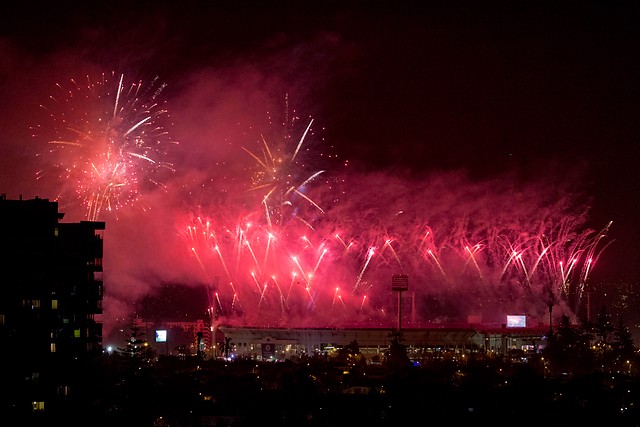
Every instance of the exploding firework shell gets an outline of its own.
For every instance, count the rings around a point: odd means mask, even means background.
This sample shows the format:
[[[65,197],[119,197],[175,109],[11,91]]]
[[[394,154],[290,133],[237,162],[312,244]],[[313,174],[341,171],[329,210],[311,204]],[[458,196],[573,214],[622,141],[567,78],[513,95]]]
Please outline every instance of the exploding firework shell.
[[[146,187],[160,185],[163,171],[173,171],[172,165],[164,160],[171,142],[168,131],[168,113],[160,97],[164,86],[153,82],[147,86],[142,81],[127,83],[124,76],[113,73],[94,81],[87,77],[86,82],[80,83],[72,79],[67,86],[57,84],[57,90],[43,107],[48,115],[49,123],[38,127],[38,142],[46,141],[47,149],[45,157],[49,164],[38,173],[38,180],[53,173],[59,178],[61,188],[56,199],[70,208],[73,200],[77,200],[84,210],[86,220],[97,220],[103,212],[115,210],[138,201]]]

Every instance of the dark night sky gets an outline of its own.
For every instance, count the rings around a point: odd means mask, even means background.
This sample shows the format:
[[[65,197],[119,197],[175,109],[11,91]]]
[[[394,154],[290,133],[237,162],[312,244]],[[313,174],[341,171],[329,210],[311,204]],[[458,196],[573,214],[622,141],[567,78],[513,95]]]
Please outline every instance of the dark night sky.
[[[640,266],[638,215],[640,189],[638,176],[640,124],[640,5],[636,2],[495,1],[383,2],[320,1],[312,2],[183,1],[129,2],[59,2],[5,1],[0,7],[1,99],[0,189],[11,197],[34,197],[28,165],[30,153],[25,140],[32,109],[58,80],[86,74],[90,70],[122,70],[146,78],[157,74],[167,85],[165,92],[176,111],[174,119],[191,114],[188,123],[176,125],[178,139],[185,141],[212,134],[211,121],[247,122],[269,108],[277,109],[286,93],[299,114],[313,116],[323,130],[323,137],[341,159],[348,159],[354,169],[389,171],[417,176],[435,171],[464,170],[477,181],[512,172],[524,180],[539,176],[572,176],[576,170],[585,173],[579,182],[592,198],[591,226],[598,230],[612,220],[611,243],[601,258],[609,278],[639,282]],[[193,89],[209,75],[217,75],[206,91]],[[196,93],[191,102],[185,101],[188,93]],[[181,160],[195,160],[195,156],[182,155]]]

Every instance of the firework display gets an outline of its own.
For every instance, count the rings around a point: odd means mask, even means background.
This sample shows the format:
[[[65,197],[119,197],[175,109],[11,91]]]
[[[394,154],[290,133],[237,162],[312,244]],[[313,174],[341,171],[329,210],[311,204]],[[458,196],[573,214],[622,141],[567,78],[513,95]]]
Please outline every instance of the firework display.
[[[434,317],[453,322],[465,313],[520,312],[540,318],[548,304],[564,305],[576,313],[581,307],[589,276],[604,245],[599,245],[606,236],[606,229],[599,232],[578,234],[571,230],[549,229],[549,238],[544,234],[516,237],[505,234],[495,236],[495,240],[456,244],[447,237],[439,239],[427,225],[413,235],[410,230],[403,234],[368,236],[369,232],[326,225],[325,229],[312,232],[308,230],[275,229],[258,220],[248,218],[228,226],[212,218],[194,217],[184,230],[185,240],[211,294],[210,306],[218,316],[274,326],[291,324],[292,319],[306,323],[334,324],[351,323],[382,324],[394,318],[395,300],[390,288],[392,275],[399,272],[408,274],[411,282],[410,290],[417,294],[425,308],[419,315],[424,322]]]
[[[227,322],[266,326],[335,326],[348,324],[387,326],[395,321],[397,301],[390,285],[393,274],[408,274],[410,282],[411,314],[417,322],[460,322],[473,314],[494,322],[507,312],[522,313],[542,321],[549,306],[560,307],[559,312],[573,315],[582,311],[590,274],[607,242],[608,226],[597,232],[585,228],[586,209],[571,201],[566,188],[536,182],[523,186],[504,180],[475,183],[458,173],[414,179],[379,173],[321,173],[293,162],[294,155],[286,156],[279,170],[263,137],[265,155],[260,157],[245,149],[257,165],[258,175],[252,172],[250,188],[256,194],[252,204],[245,199],[195,208],[178,221],[178,230],[195,270],[208,290],[211,314]]]
[[[68,86],[56,85],[57,90],[42,107],[46,111],[49,121],[34,127],[34,136],[39,143],[44,138],[48,149],[40,154],[46,158],[47,166],[36,173],[39,180],[54,179],[53,174],[61,181],[60,192],[56,198],[64,207],[75,205],[77,199],[83,208],[87,220],[100,220],[102,211],[113,211],[138,201],[146,186],[161,186],[162,171],[174,169],[172,165],[163,159],[170,144],[174,144],[168,133],[168,114],[161,96],[164,86],[156,83],[126,82],[124,74],[110,73],[93,80],[88,75],[85,82],[71,79]]]
[[[410,285],[404,297],[411,300],[411,309],[404,312],[416,322],[461,322],[471,316],[499,322],[508,313],[519,313],[542,321],[553,306],[559,314],[581,315],[586,297],[590,276],[602,251],[610,242],[606,239],[610,224],[597,232],[586,227],[588,209],[570,185],[544,181],[524,183],[504,177],[483,181],[472,180],[460,172],[424,174],[418,177],[398,173],[353,171],[330,164],[335,157],[322,152],[311,118],[305,121],[287,112],[282,132],[272,135],[259,133],[236,143],[237,152],[232,159],[212,162],[207,174],[219,174],[207,192],[196,182],[192,188],[171,188],[161,183],[162,171],[175,171],[165,158],[168,146],[175,144],[167,133],[168,115],[160,96],[164,86],[125,83],[125,76],[113,73],[81,84],[73,81],[70,89],[59,88],[45,108],[53,125],[36,127],[34,136],[46,135],[48,165],[37,174],[40,180],[52,173],[62,181],[58,200],[81,206],[87,220],[101,220],[105,214],[140,201],[142,193],[161,188],[182,206],[171,209],[173,225],[177,228],[178,246],[167,240],[171,259],[185,258],[175,275],[206,288],[211,317],[231,323],[259,326],[388,326],[395,323],[398,300],[390,285],[394,274],[408,275]],[[241,176],[227,176],[229,169],[214,166],[232,163]],[[189,169],[189,165],[176,165],[175,172]]]

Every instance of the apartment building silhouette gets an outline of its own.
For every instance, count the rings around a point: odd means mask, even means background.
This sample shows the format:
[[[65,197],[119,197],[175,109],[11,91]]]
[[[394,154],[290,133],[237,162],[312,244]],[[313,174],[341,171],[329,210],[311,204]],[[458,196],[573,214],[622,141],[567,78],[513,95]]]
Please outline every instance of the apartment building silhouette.
[[[0,350],[3,385],[0,395],[0,412],[18,415],[63,411],[66,405],[81,393],[79,387],[93,359],[102,353],[102,325],[97,317],[102,313],[103,283],[102,277],[103,239],[104,222],[81,221],[76,223],[62,223],[64,213],[58,212],[58,203],[43,198],[10,200],[4,195],[0,195],[0,269],[1,274],[0,297]]]

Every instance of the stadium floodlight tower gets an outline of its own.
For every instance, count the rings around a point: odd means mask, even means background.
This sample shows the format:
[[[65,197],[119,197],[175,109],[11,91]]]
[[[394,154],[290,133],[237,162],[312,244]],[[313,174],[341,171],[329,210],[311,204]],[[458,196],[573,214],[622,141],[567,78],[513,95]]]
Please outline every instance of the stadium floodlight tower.
[[[392,276],[392,291],[397,292],[398,294],[398,333],[402,332],[401,331],[402,321],[402,300],[401,296],[402,292],[408,290],[408,275],[404,274],[396,274]]]

